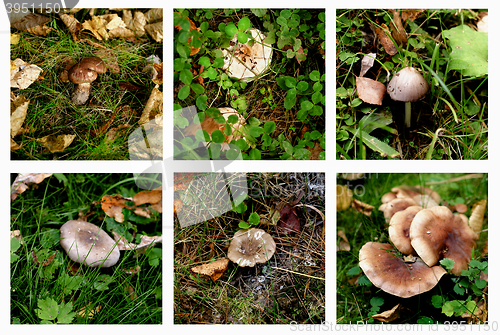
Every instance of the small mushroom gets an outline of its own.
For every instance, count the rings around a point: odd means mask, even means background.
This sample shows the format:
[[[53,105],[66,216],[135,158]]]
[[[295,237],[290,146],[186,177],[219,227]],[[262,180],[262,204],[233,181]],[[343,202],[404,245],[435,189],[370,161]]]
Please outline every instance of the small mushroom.
[[[83,220],[70,220],[60,227],[60,244],[66,252],[71,260],[80,263],[85,264],[91,267],[110,267],[117,263],[120,257],[120,253],[113,239],[105,232],[95,225]]]
[[[96,80],[98,75],[106,72],[106,67],[103,60],[97,57],[88,57],[90,58],[85,58],[79,63],[73,66],[68,72],[68,79],[73,83],[78,85],[72,95],[72,100],[74,104],[79,105],[85,104],[89,97],[91,83]]]
[[[455,215],[446,206],[439,206],[425,209],[416,214],[410,227],[410,234],[411,244],[415,251],[427,265],[432,266],[438,263],[440,259],[447,258],[452,259],[455,263],[451,272],[456,275],[460,275],[462,270],[467,270],[472,254],[472,248],[475,247],[478,236],[469,226],[466,218],[463,214]]]
[[[224,58],[224,65],[222,69],[226,71],[230,76],[243,81],[251,81],[257,76],[265,72],[269,67],[271,62],[273,49],[270,45],[262,43],[266,37],[262,32],[253,28],[246,32],[252,35],[253,39],[244,44],[238,42],[237,37],[233,38],[230,43],[231,47],[227,49],[222,50]]]
[[[429,89],[429,86],[424,77],[413,67],[405,67],[394,75],[393,79],[388,83],[387,91],[392,100],[405,102],[405,125],[410,128],[411,125],[411,103],[422,99],[426,94]]]
[[[427,266],[422,260],[417,257],[415,262],[407,263],[392,252],[393,246],[387,243],[368,242],[360,249],[359,256],[359,265],[370,281],[377,287],[388,293],[399,297],[406,298],[429,291],[436,286],[440,279],[446,272],[440,265],[431,267]]]
[[[379,210],[383,212],[387,223],[388,222],[389,222],[393,215],[398,212],[404,210],[409,207],[412,206],[417,206],[418,204],[411,198],[395,198],[387,203],[383,203],[379,208]]]
[[[272,257],[276,249],[276,245],[272,237],[262,229],[253,228],[246,230],[240,230],[236,232],[230,244],[228,251],[228,258],[235,263],[242,267],[253,267],[257,263],[265,263]]]

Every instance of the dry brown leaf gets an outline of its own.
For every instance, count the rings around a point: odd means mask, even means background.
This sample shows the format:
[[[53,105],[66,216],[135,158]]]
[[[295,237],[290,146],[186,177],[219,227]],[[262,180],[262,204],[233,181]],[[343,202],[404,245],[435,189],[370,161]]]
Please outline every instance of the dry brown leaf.
[[[163,39],[163,23],[161,22],[156,22],[158,23],[148,24],[145,27],[145,29],[150,36],[157,42],[161,43]]]
[[[140,119],[138,124],[143,124],[157,117],[158,116],[162,115],[163,109],[163,94],[158,88],[157,84],[153,89],[143,111]]]
[[[126,205],[126,201],[132,201],[128,197],[126,200],[123,196],[119,195],[112,196],[108,195],[104,195],[100,202],[101,203],[101,207],[106,214],[107,215],[114,218],[118,222],[124,222],[124,215],[122,212],[123,208],[133,209],[130,206]]]
[[[353,194],[351,190],[345,185],[337,185],[337,211],[342,211],[348,209],[351,205]]]
[[[367,216],[371,216],[372,211],[374,208],[374,206],[367,204],[355,199],[353,199],[352,203],[352,207],[357,211]]]
[[[38,184],[44,180],[45,178],[50,177],[53,173],[20,173],[16,178],[13,183],[11,189],[11,200],[14,200],[17,196],[25,191],[29,186]]]
[[[402,24],[400,15],[399,14],[399,10],[395,9],[397,10],[390,10],[393,14],[393,19],[390,24],[392,32],[392,36],[394,40],[398,45],[403,45],[404,47],[408,41],[407,35]]]
[[[152,76],[152,80],[155,84],[160,85],[163,83],[163,63],[159,64],[158,64],[152,63],[154,64],[149,64],[144,68],[142,72],[145,72],[150,71]],[[197,78],[201,78],[201,75],[200,77]]]
[[[174,173],[174,191],[179,191],[186,190],[191,181],[197,178],[197,177],[205,175],[204,173]]]
[[[381,28],[377,26],[376,28],[375,26],[375,31],[380,42],[384,48],[387,53],[388,54],[392,56],[396,54],[397,53],[397,49],[392,41],[386,33],[384,32],[388,30],[388,29],[387,25],[383,24],[381,24]]]
[[[65,150],[72,142],[76,136],[77,135],[49,135],[42,138],[35,140],[38,142],[48,149],[51,153],[61,152]]]
[[[22,95],[15,97],[11,94],[11,106],[10,104],[11,112],[10,118],[11,130],[11,137],[16,136],[22,127],[23,124],[26,117],[27,112],[30,100],[28,100]]]
[[[339,230],[337,234],[341,239],[338,243],[337,246],[337,251],[350,251],[351,249],[349,242],[343,230]]]
[[[141,242],[138,244],[131,243],[127,241],[124,237],[115,232],[111,232],[113,233],[113,237],[115,241],[119,250],[135,250],[144,249],[149,246],[153,246],[158,243],[162,243],[162,236],[151,236],[141,235]]]
[[[147,203],[151,204],[155,204],[161,202],[162,200],[162,191],[161,189],[159,190],[142,191],[133,196],[133,200],[136,206],[139,206]]]
[[[11,27],[15,28],[22,31],[26,31],[36,35],[44,36],[52,29],[44,25],[48,22],[52,20],[51,19],[42,15],[37,14],[33,13],[28,13],[30,14],[24,16],[18,21],[11,24]]]
[[[10,37],[10,44],[13,45],[17,45],[19,43],[20,39],[20,34],[12,34],[11,32]]]
[[[130,125],[126,124],[122,125],[117,126],[119,127],[114,127],[109,130],[106,135],[105,141],[108,143],[112,143],[118,138],[122,135],[122,132],[130,127]]]
[[[37,255],[36,251],[32,251],[32,255],[34,263],[42,267],[44,267],[50,265],[53,261],[56,255],[56,252],[55,252],[44,261],[42,262],[39,261]]]
[[[11,60],[10,85],[13,89],[14,88],[24,89],[28,87],[35,81],[39,78],[40,74],[43,70],[36,65],[27,63],[21,59],[17,58],[12,62]]]
[[[180,212],[182,210],[183,204],[181,200],[176,198],[175,200],[174,198],[174,214],[176,214]]]
[[[145,27],[147,23],[147,21],[144,13],[140,11],[135,11],[132,15],[132,11],[128,10],[124,10],[123,13],[123,20],[129,30],[130,29],[135,35],[136,36],[141,37],[145,35]]]
[[[83,26],[78,20],[74,18],[74,15],[70,15],[61,13],[59,15],[61,19],[68,29],[68,30],[72,36],[75,42],[79,42],[79,34],[82,29],[83,29]]]
[[[138,264],[135,268],[122,269],[123,272],[127,274],[132,275],[136,274],[140,272],[141,268]]]
[[[135,136],[133,140],[129,136],[129,149],[130,159],[141,159],[145,160],[162,159],[163,157],[163,116],[161,115],[140,126],[141,131],[140,136]],[[146,133],[146,138],[142,137]],[[138,130],[134,130],[135,133]]]
[[[95,55],[103,60],[106,66],[106,70],[108,70],[112,73],[120,73],[120,67],[118,63],[118,59],[117,52],[113,50],[109,49],[100,49],[95,52]]]
[[[10,239],[15,238],[18,240],[21,245],[24,244],[24,240],[21,235],[20,230],[13,230],[15,231],[10,231]]]
[[[386,90],[386,86],[382,83],[368,78],[360,77],[356,77],[356,87],[359,98],[363,101],[367,103],[378,105],[382,105],[382,103]]]
[[[300,220],[296,212],[294,205],[289,204],[285,204],[280,212],[280,221],[278,226],[283,233],[288,234],[286,233],[299,232],[300,230]]]
[[[474,232],[479,235],[482,229],[482,228],[486,206],[487,201],[484,199],[474,204],[472,210],[471,215],[469,221],[469,225]]]
[[[316,142],[313,148],[307,148],[311,153],[310,160],[319,160],[319,155],[320,153],[325,151],[321,146],[319,142]]]
[[[138,297],[134,290],[133,286],[127,283],[125,283],[124,288],[125,291],[128,295],[131,301],[133,301],[137,299]]]
[[[153,23],[159,21],[163,19],[163,9],[161,8],[154,8],[149,10],[145,13],[145,17],[148,23]]]
[[[376,54],[374,53],[367,53],[363,58],[361,62],[361,68],[359,77],[363,77],[369,69],[373,67],[374,62],[376,58]]]
[[[401,306],[402,305],[398,304],[395,306],[390,310],[385,311],[379,314],[378,314],[371,316],[372,318],[382,322],[391,322],[399,318],[401,309]]]
[[[222,258],[211,263],[205,264],[191,268],[191,272],[205,276],[211,278],[214,282],[221,277],[227,268],[229,263],[229,258]]]
[[[101,308],[101,306],[97,306],[91,309],[92,303],[88,303],[87,305],[83,307],[76,311],[76,315],[80,317],[89,319],[93,319],[96,314],[100,312]]]
[[[401,15],[403,22],[407,20],[408,19],[413,22],[415,19],[426,11],[425,9],[405,9],[402,11],[402,15]]]

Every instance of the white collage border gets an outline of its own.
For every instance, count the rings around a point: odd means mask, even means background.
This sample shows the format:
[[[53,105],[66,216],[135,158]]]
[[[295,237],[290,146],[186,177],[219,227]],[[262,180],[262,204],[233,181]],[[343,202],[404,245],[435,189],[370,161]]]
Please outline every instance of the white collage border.
[[[148,0],[141,2],[126,0],[121,1],[111,0],[105,2],[93,0],[81,0],[76,7],[164,8],[164,73],[169,79],[173,71],[173,49],[170,37],[173,36],[172,12],[174,8],[227,8],[239,7],[250,8],[326,8],[326,40],[327,44],[326,63],[326,92],[327,101],[325,110],[327,123],[326,160],[313,162],[257,161],[235,161],[224,169],[229,172],[326,172],[328,226],[332,227],[326,231],[327,246],[326,253],[326,324],[320,326],[304,327],[285,325],[256,325],[252,326],[228,325],[173,325],[173,243],[163,243],[163,324],[125,327],[130,325],[93,325],[90,331],[100,334],[111,331],[164,333],[177,332],[194,332],[220,334],[239,332],[252,335],[255,331],[289,333],[314,331],[352,333],[393,332],[420,333],[424,331],[455,331],[441,326],[437,329],[423,328],[413,328],[408,325],[385,327],[364,327],[335,325],[336,315],[336,241],[335,197],[336,174],[342,172],[401,173],[417,172],[424,173],[450,172],[489,173],[489,187],[488,204],[495,206],[499,198],[494,187],[499,185],[496,166],[498,162],[497,133],[494,127],[499,125],[494,111],[487,124],[494,126],[489,142],[494,150],[489,150],[489,161],[470,161],[335,161],[335,119],[334,115],[335,67],[334,49],[335,41],[335,13],[338,8],[488,8],[493,18],[490,27],[489,54],[494,56],[489,68],[489,92],[493,93],[488,109],[495,111],[498,104],[496,93],[498,88],[498,75],[496,35],[500,33],[498,22],[498,3],[491,1],[435,1],[422,0],[417,3],[406,1],[315,1],[265,1],[259,0],[243,3],[231,1],[170,1]],[[0,153],[1,161],[8,167],[0,181],[3,190],[10,189],[10,173],[33,172],[61,172],[68,173],[91,172],[133,172],[140,173],[151,166],[150,162],[74,161],[32,161],[28,162],[10,161],[10,142],[6,138],[10,133],[9,122],[0,123],[5,139]],[[5,329],[8,334],[29,334],[40,333],[62,334],[69,331],[73,334],[88,334],[89,326],[70,325],[58,326],[22,325],[10,326],[10,271],[4,270],[1,275],[0,298],[0,329]],[[494,242],[489,248],[489,284],[489,322],[500,322],[498,301],[499,297],[498,261],[499,249]],[[165,124],[164,133],[164,157],[172,157],[172,118],[168,117],[170,108],[173,104],[173,84],[168,78],[164,83]],[[0,65],[0,78],[8,78],[8,59],[10,55],[10,27],[5,12],[0,22]],[[168,219],[173,217],[173,192],[170,188],[164,196],[164,233],[166,242],[173,237],[172,221]],[[165,161],[157,172],[164,172],[168,185],[172,185],[173,172],[184,172],[176,169],[177,162]],[[4,269],[10,268],[7,234],[4,230],[2,243],[1,264]],[[9,110],[8,81],[2,80],[0,98],[5,108]],[[490,333],[483,328],[469,326],[458,331]],[[489,236],[494,238],[500,229],[493,224],[489,224]],[[493,222],[499,219],[500,215],[489,210],[489,221]],[[1,198],[3,204],[10,204],[10,196],[5,191]],[[6,207],[2,215],[10,222],[10,206]]]

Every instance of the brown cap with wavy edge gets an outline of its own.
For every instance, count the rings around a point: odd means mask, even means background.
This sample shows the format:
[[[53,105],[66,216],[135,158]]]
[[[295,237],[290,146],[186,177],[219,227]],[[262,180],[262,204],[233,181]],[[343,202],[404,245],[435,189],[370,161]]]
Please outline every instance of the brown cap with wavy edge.
[[[84,104],[88,100],[90,89],[90,84],[97,79],[98,74],[106,73],[106,68],[103,60],[97,57],[88,57],[90,58],[85,58],[79,63],[73,66],[68,72],[68,79],[73,83],[78,85],[75,91],[72,96],[72,102],[78,105]]]
[[[262,229],[252,228],[237,231],[234,236],[230,244],[227,257],[232,261],[242,267],[253,267],[257,263],[265,263],[272,257],[276,249],[276,245],[272,237]]]
[[[396,248],[401,252],[407,255],[411,255],[414,251],[411,245],[410,234],[409,234],[412,221],[416,214],[424,208],[417,206],[410,206],[404,210],[396,213],[393,215],[390,221],[388,230],[390,239],[393,243]]]
[[[456,275],[460,275],[462,270],[467,270],[472,256],[472,248],[475,247],[478,236],[468,225],[468,220],[463,214],[455,215],[447,207],[441,206],[431,208],[422,210],[415,216],[410,227],[410,234],[411,244],[415,251],[427,265],[432,266],[438,263],[439,260],[446,258],[452,259],[455,263],[451,272]]]
[[[393,252],[393,245],[386,243],[368,242],[360,249],[359,256],[359,264],[365,274],[374,285],[386,292],[399,297],[406,298],[429,291],[438,283],[440,279],[446,272],[441,266],[428,267],[421,259],[417,258],[415,262],[411,263],[406,263]]]

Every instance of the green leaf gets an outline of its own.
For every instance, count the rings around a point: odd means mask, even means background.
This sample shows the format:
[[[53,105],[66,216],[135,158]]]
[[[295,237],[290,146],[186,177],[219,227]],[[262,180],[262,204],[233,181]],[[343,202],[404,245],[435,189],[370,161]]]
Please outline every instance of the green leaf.
[[[371,286],[373,285],[370,280],[365,276],[367,275],[364,275],[358,278],[358,284],[362,286],[372,287]]]
[[[183,83],[187,85],[191,84],[191,83],[193,79],[193,75],[190,70],[184,69],[182,70],[181,70],[179,78]]]
[[[305,81],[301,81],[297,84],[296,88],[300,91],[305,91],[309,88],[309,84]]]
[[[181,19],[177,20],[177,26],[178,24],[181,28],[181,30],[190,31],[191,24],[189,20],[186,18],[179,18]]]
[[[286,53],[286,57],[290,59],[294,57],[295,56],[295,52],[291,49],[288,49]]]
[[[149,253],[148,254],[148,262],[150,266],[155,267],[159,265],[162,258],[162,249],[158,248],[151,248]]]
[[[249,223],[253,225],[258,225],[260,222],[260,217],[258,213],[252,212],[249,217],[248,220]]]
[[[306,100],[301,102],[301,109],[308,111],[313,108],[314,105],[308,100]]]
[[[432,305],[436,308],[441,308],[443,306],[444,300],[442,296],[438,295],[434,295],[433,297],[432,295],[431,301]]]
[[[264,129],[262,127],[256,126],[251,126],[249,130],[251,136],[255,137],[256,138],[260,136],[264,133]]]
[[[449,68],[456,70],[467,76],[482,76],[488,74],[488,33],[475,31],[466,25],[461,25],[448,30],[443,31],[442,35],[449,40],[451,52],[450,57]]]
[[[203,33],[204,33],[208,30],[209,26],[208,22],[205,21],[201,23],[199,28],[201,29],[199,30]]]
[[[196,98],[196,105],[198,108],[199,109],[203,111],[206,110],[207,106],[208,97],[205,95],[201,95]]]
[[[370,305],[374,307],[379,307],[383,305],[384,303],[384,299],[380,297],[373,297],[370,301]]]
[[[313,86],[313,90],[316,92],[318,92],[322,90],[323,89],[323,85],[319,82],[316,82]]]
[[[181,100],[182,100],[186,99],[189,96],[190,92],[190,87],[189,85],[185,85],[179,90],[178,94],[178,98]]]
[[[21,245],[17,238],[13,237],[10,241],[10,250],[11,252],[15,252],[19,249]]]
[[[288,141],[286,140],[282,142],[281,145],[283,149],[287,154],[292,155],[293,153],[293,147],[291,143]]]
[[[362,131],[362,141],[371,149],[380,153],[383,158],[387,156],[393,158],[399,156],[399,153],[393,148],[387,144],[381,141],[377,138],[370,135],[364,131]],[[349,126],[344,128],[359,137],[359,129],[350,128]]]
[[[34,310],[36,311],[39,318],[45,320],[54,320],[57,318],[59,310],[59,306],[55,300],[51,298],[47,298],[43,300],[38,298],[38,309]]]
[[[236,124],[239,120],[238,116],[233,114],[228,117],[227,122],[231,124]]]
[[[355,266],[353,267],[346,272],[346,274],[350,276],[357,275],[360,273],[361,273],[361,268],[359,266]]]
[[[252,160],[261,160],[261,151],[259,150],[260,149],[254,148],[250,150],[249,154],[249,158]]]
[[[298,160],[308,160],[310,157],[311,156],[311,152],[308,150],[304,148],[295,148],[294,151],[293,157]]]
[[[250,28],[251,28],[252,25],[250,20],[248,17],[244,17],[240,19],[238,23],[238,29],[240,32],[244,32]],[[240,42],[242,43],[246,43],[246,41],[244,42]]]
[[[241,221],[241,223],[240,221],[238,225],[239,227],[239,228],[243,229],[247,229],[252,228],[250,227],[252,226],[247,223],[243,221]]]
[[[286,26],[287,26],[287,22],[288,22],[286,18],[285,20],[285,18],[281,16],[277,18],[276,21],[279,25],[283,27]]]
[[[440,260],[440,263],[445,269],[449,270],[453,269],[454,265],[455,262],[451,259],[447,258],[443,258],[445,259]]]
[[[252,7],[251,12],[258,17],[262,17],[266,14],[267,10],[268,9],[257,9],[253,8]]]
[[[323,98],[323,94],[319,91],[315,92],[311,97],[311,98],[314,104],[318,104],[318,103],[322,102]]]
[[[73,308],[72,302],[68,302],[68,303],[64,305],[64,304],[61,305],[57,319],[57,323],[62,324],[70,324],[73,320],[76,315],[76,312],[72,312],[72,308]]]
[[[289,19],[290,18],[292,14],[290,10],[288,9],[283,9],[285,10],[281,10],[280,15],[282,17],[285,19]]]
[[[285,85],[289,88],[294,88],[296,85],[296,79],[293,77],[292,77],[289,76],[285,78]]]
[[[313,71],[309,74],[309,78],[313,81],[319,81],[321,77],[319,71],[315,70]]]
[[[197,83],[192,83],[190,86],[194,93],[198,95],[203,94],[205,90],[203,86]]]
[[[243,44],[247,43],[248,39],[248,35],[244,32],[240,31],[241,32],[238,32],[237,36],[238,42]]]
[[[264,126],[264,132],[267,134],[271,134],[276,128],[276,123],[273,121],[267,121]]]
[[[221,130],[217,129],[216,130],[212,132],[212,141],[216,143],[223,143],[225,141],[225,137]]]
[[[236,145],[240,148],[240,151],[245,151],[249,149],[249,146],[245,139],[242,139],[242,138],[235,141]]]
[[[232,37],[236,34],[238,33],[238,29],[234,23],[229,23],[225,28],[225,32],[227,36]]]
[[[474,282],[474,283],[478,289],[484,289],[486,287],[487,283],[485,280],[483,280],[476,278]]]
[[[111,276],[103,274],[100,274],[96,279],[93,284],[94,289],[95,289],[98,291],[104,291],[109,289],[109,287],[108,285],[115,281],[111,278]]]
[[[212,66],[211,65],[211,63],[209,58],[205,56],[203,56],[198,60],[198,64],[202,65],[206,67]]]

